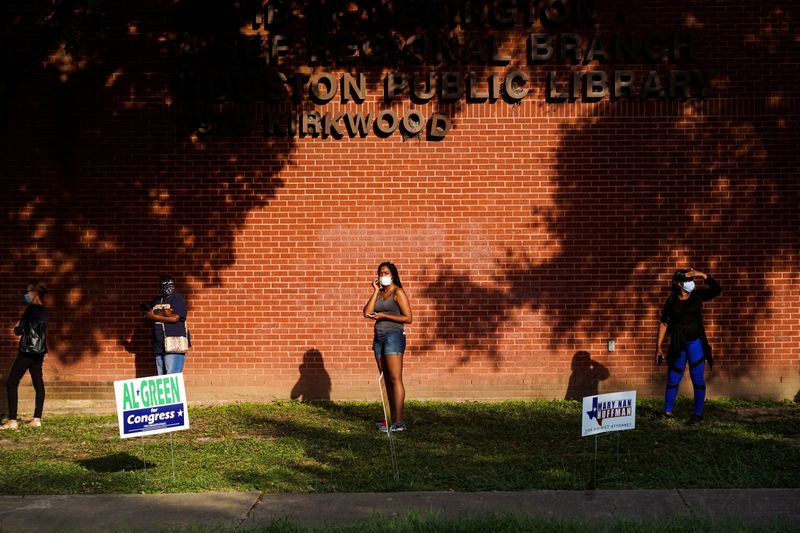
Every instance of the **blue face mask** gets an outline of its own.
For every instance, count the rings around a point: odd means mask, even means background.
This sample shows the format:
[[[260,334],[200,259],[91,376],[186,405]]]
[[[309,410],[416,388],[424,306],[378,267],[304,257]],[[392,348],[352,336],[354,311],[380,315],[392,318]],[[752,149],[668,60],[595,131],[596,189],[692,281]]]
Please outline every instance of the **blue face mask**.
[[[33,304],[34,303],[29,293],[25,293],[23,297],[25,302],[29,304]]]
[[[687,293],[691,293],[695,288],[695,282],[693,281],[688,281],[683,284],[683,288]]]

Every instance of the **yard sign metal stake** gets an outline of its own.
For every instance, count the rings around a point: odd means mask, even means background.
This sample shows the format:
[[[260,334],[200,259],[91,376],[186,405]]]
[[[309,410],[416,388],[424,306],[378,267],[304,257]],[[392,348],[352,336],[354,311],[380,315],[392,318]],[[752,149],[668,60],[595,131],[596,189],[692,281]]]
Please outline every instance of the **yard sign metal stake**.
[[[383,371],[381,372],[378,380],[379,384],[380,394],[386,426],[388,439],[388,446],[389,454],[392,466],[393,476],[395,482],[400,481],[399,471],[393,439],[391,433],[391,416],[388,407],[388,393],[386,389]]]

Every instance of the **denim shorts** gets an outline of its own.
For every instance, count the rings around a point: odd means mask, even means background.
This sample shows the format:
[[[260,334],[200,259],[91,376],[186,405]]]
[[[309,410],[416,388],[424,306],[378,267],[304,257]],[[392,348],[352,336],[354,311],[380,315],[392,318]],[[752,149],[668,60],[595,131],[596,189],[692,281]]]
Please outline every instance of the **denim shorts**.
[[[403,330],[391,330],[383,332],[375,332],[373,343],[373,349],[375,357],[379,358],[385,355],[403,354],[405,350],[406,344],[405,334]]]

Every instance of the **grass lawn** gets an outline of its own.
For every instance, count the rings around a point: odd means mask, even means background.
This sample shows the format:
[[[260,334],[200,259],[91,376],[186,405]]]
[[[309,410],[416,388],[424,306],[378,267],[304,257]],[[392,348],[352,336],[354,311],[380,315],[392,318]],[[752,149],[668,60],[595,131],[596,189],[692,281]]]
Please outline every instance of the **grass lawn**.
[[[171,434],[120,440],[115,416],[46,417],[42,428],[0,432],[0,495],[228,491],[293,492],[343,492],[433,490],[618,489],[800,487],[800,405],[789,402],[708,401],[704,423],[690,428],[680,420],[657,419],[661,400],[642,400],[637,405],[637,429],[598,436],[597,477],[594,481],[595,437],[580,438],[580,403],[567,401],[520,401],[493,403],[409,402],[406,408],[410,431],[393,436],[401,480],[393,479],[386,435],[375,432],[372,422],[380,416],[378,403],[313,403],[283,402],[190,408],[191,430]],[[688,413],[692,406],[682,397],[675,412]]]

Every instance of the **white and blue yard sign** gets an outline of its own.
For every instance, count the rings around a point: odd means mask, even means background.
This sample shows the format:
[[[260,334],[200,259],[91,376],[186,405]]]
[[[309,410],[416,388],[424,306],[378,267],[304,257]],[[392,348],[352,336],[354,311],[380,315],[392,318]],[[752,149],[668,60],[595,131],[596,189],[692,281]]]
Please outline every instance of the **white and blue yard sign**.
[[[635,428],[636,391],[627,391],[622,392],[583,397],[582,422],[582,436],[596,435],[601,433],[626,430]]]
[[[189,421],[184,383],[182,374],[168,374],[164,375],[117,381],[114,384],[120,434],[120,438],[125,438],[163,433],[188,429]]]

